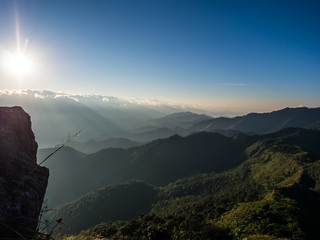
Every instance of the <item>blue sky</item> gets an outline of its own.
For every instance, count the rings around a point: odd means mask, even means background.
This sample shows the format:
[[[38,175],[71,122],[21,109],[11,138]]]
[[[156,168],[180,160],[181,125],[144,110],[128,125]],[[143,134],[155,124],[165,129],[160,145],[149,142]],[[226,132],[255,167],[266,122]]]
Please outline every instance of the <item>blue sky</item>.
[[[181,1],[151,0],[145,1],[103,0],[99,1],[63,0],[46,1],[40,0],[1,0],[0,5],[0,47],[1,53],[7,50],[15,51],[16,45],[16,23],[18,18],[19,24],[21,46],[28,39],[26,54],[32,56],[34,63],[33,72],[18,79],[0,71],[1,89],[44,89],[74,93],[90,93],[121,97],[140,98],[151,98],[193,105],[212,110],[264,111],[290,106],[304,105],[314,107],[320,105],[320,1],[226,1]]]

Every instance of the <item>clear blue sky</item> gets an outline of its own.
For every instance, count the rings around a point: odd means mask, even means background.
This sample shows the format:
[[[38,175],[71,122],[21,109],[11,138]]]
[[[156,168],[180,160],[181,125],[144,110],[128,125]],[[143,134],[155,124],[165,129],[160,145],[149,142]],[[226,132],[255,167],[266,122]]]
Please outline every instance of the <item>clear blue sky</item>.
[[[29,38],[27,53],[34,57],[35,65],[33,73],[19,80],[0,72],[1,89],[14,89],[21,88],[44,89],[76,93],[90,93],[126,97],[150,98],[196,105],[207,109],[244,110],[267,110],[296,105],[320,106],[320,1],[269,0],[243,1],[159,0],[138,1],[128,0],[50,0],[1,0],[0,5],[0,51],[14,50],[16,46],[16,18],[19,22],[21,45]]]

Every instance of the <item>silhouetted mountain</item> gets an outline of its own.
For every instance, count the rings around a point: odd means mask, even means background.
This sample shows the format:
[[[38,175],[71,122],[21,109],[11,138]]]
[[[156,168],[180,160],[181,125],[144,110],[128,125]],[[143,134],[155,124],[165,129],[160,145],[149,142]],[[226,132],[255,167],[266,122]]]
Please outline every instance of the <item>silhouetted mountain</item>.
[[[132,133],[127,134],[124,136],[132,140],[147,143],[158,139],[167,138],[174,135],[178,134],[183,136],[187,134],[188,132],[184,129],[177,127],[173,129],[171,129],[164,127],[157,128],[153,127],[145,127],[141,129],[154,129],[152,130],[147,131]]]
[[[162,138],[166,138],[176,134],[183,136],[187,136],[190,132],[185,129],[190,127],[194,124],[205,120],[212,119],[212,117],[205,115],[196,114],[191,112],[179,112],[177,113],[170,114],[160,118],[153,119],[137,124],[137,126],[129,131],[125,134],[123,136],[132,140],[146,143],[158,139]]]
[[[241,132],[237,130],[230,129],[224,130],[217,129],[211,132],[218,133],[219,133],[225,136],[230,137],[240,134]],[[245,133],[247,134],[254,135],[254,133]]]
[[[49,184],[47,194],[50,206],[54,206],[71,200],[93,189],[110,184],[122,182],[132,179],[140,179],[156,185],[163,185],[181,178],[193,175],[193,174],[211,172],[221,172],[237,166],[246,159],[245,148],[260,139],[277,138],[280,144],[295,144],[302,147],[311,154],[318,154],[317,141],[311,141],[318,135],[318,131],[291,128],[273,134],[258,136],[249,136],[242,134],[238,134],[231,138],[215,133],[207,133],[205,132],[183,137],[176,135],[166,139],[158,140],[140,147],[126,149],[115,149],[111,148],[87,155],[67,147],[51,157],[45,164],[50,170]],[[38,155],[40,161],[52,151],[52,150],[39,150]],[[295,135],[299,136],[297,139]]]
[[[238,131],[251,134],[255,133],[262,134],[288,127],[316,127],[320,120],[319,108],[310,109],[306,108],[289,108],[269,113],[252,113],[241,117],[229,118],[212,118],[208,116],[189,112],[181,112],[181,108],[167,106],[159,103],[155,104],[142,101],[126,100],[113,97],[90,95],[74,95],[49,91],[27,90],[20,91],[0,91],[0,104],[11,106],[20,105],[31,115],[33,130],[40,148],[53,146],[64,142],[69,134],[82,129],[81,135],[76,141],[83,142],[91,140],[99,142],[109,138],[127,138],[133,141],[147,142],[177,134],[184,136],[197,132],[205,131],[212,132],[219,132],[227,136],[231,136]]]
[[[188,128],[192,126],[194,124],[201,121],[212,119],[212,117],[205,115],[201,114],[197,114],[190,112],[180,112],[176,113],[170,114],[160,118],[152,119],[149,120],[141,123],[142,124],[138,124],[139,127],[152,126],[158,128],[162,127],[173,128],[179,127],[184,128]]]
[[[49,203],[53,206],[64,202],[60,200],[63,198],[71,200],[79,197],[75,188],[79,188],[80,186],[76,184],[80,179],[84,179],[81,183],[82,194],[83,194],[93,189],[91,187],[94,183],[89,172],[86,171],[84,161],[85,154],[84,154],[73,149],[74,148],[64,147],[45,162],[44,161],[44,165],[48,167],[50,172],[49,179],[45,199],[49,198]],[[37,154],[38,162],[42,161],[46,157],[56,149],[40,149]],[[50,194],[52,192],[55,194]]]
[[[124,134],[124,136],[132,140],[143,142],[147,142],[155,140],[159,138],[163,138],[178,134],[182,136],[186,136],[195,132],[201,132],[203,131],[220,133],[226,136],[233,136],[240,132],[252,135],[255,134],[263,134],[280,130],[281,129],[289,127],[302,127],[306,128],[311,127],[315,130],[320,120],[320,108],[311,109],[305,108],[288,108],[281,110],[268,113],[251,113],[242,117],[228,118],[223,117],[217,118],[212,118],[207,116],[190,113],[178,113],[169,115],[162,118],[150,120],[143,125],[130,131],[129,133]],[[201,121],[201,118],[206,119]]]
[[[63,231],[75,233],[100,221],[127,219],[123,214],[122,204],[131,217],[143,213],[152,207],[150,212],[141,216],[135,220],[102,223],[80,234],[80,237],[97,236],[101,238],[114,238],[141,239],[147,234],[157,239],[232,239],[236,238],[259,239],[318,239],[318,232],[320,208],[320,167],[319,163],[320,155],[320,131],[295,128],[291,128],[270,134],[259,136],[247,136],[243,134],[239,134],[233,138],[226,138],[216,134],[205,133],[183,138],[177,136],[167,139],[167,144],[177,144],[181,139],[184,145],[189,147],[188,143],[194,143],[203,138],[209,140],[216,139],[232,139],[232,141],[247,143],[242,146],[246,154],[246,160],[237,167],[231,170],[218,173],[201,174],[178,180],[160,188],[154,188],[142,183],[138,183],[138,191],[134,194],[137,183],[111,186],[90,193],[76,200],[61,207],[50,216],[53,219],[65,216],[71,210],[75,216],[67,217]],[[137,198],[148,199],[144,209],[135,206]],[[149,145],[149,149],[144,151],[158,151],[160,146]],[[131,197],[135,200],[131,206],[127,202]],[[223,142],[218,148],[228,142]],[[159,144],[163,140],[154,142]],[[129,189],[126,193],[123,189]]]
[[[123,182],[132,179],[140,179],[156,185],[163,185],[183,177],[189,176],[193,174],[213,171],[220,172],[234,167],[240,164],[245,158],[244,147],[247,143],[240,139],[229,138],[219,134],[213,133],[200,133],[185,137],[181,137],[176,135],[169,138],[155,141],[140,147],[131,148],[126,150],[109,148],[95,153],[86,155],[67,147],[51,157],[44,165],[50,169],[50,183],[48,187],[47,194],[50,205],[54,206],[70,200],[98,187],[102,187],[107,184]],[[40,150],[38,153],[38,160],[42,159],[49,154],[49,150]]]
[[[320,130],[320,121],[317,122],[313,124],[309,127],[310,129],[319,130]]]
[[[302,127],[306,128],[320,121],[320,108],[308,108],[305,107],[301,108],[286,108],[281,110],[268,113],[251,113],[247,115],[241,117],[229,118],[217,118],[200,122],[193,125],[189,130],[189,132],[199,132],[204,131],[213,132],[217,130],[235,130],[247,133],[247,132],[252,133],[262,134],[276,131],[284,128],[293,127]]]
[[[92,153],[108,148],[121,148],[125,149],[142,145],[144,144],[137,142],[124,138],[109,138],[111,139],[107,139],[100,141],[98,141],[92,140],[81,143],[78,142],[74,144],[72,144],[72,147],[79,151],[86,153]]]
[[[244,159],[244,143],[240,141],[218,134],[212,133],[200,133],[184,137],[175,135],[167,139],[159,140],[155,141],[140,148],[136,148],[131,155],[132,178],[141,179],[156,185],[162,185],[180,178],[197,173],[214,171],[219,172],[232,168],[240,164]]]

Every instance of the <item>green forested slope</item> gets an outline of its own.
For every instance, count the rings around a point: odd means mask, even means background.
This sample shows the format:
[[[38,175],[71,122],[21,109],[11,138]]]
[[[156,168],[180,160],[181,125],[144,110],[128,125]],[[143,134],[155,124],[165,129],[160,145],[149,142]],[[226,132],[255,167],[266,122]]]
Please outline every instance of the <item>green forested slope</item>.
[[[114,184],[128,181],[134,179],[140,179],[154,185],[163,186],[169,183],[185,177],[200,173],[217,172],[221,172],[237,166],[245,160],[245,147],[249,144],[241,139],[230,138],[216,133],[198,133],[187,137],[181,137],[176,135],[166,139],[161,139],[142,146],[128,149],[120,149],[108,148],[92,154],[83,154],[71,148],[65,148],[58,152],[45,162],[45,166],[50,169],[49,185],[47,191],[47,195],[50,207],[54,207],[72,200],[90,191],[110,184]],[[43,159],[49,154],[49,150],[39,150],[38,155],[39,159]]]
[[[107,239],[245,239],[318,239],[318,228],[320,224],[320,156],[318,151],[320,144],[320,132],[300,129],[287,129],[277,133],[257,138],[246,150],[247,160],[234,169],[219,173],[201,174],[179,180],[156,190],[157,194],[150,211],[133,220],[128,221],[106,222],[82,232],[77,239],[92,239],[98,235]],[[100,221],[122,220],[121,217],[110,219],[108,213],[100,211],[102,206],[89,205]],[[119,204],[105,202],[106,206],[117,209],[122,204],[119,200]],[[86,222],[86,218],[79,216],[76,221]],[[243,141],[253,141],[243,136]],[[123,198],[130,198],[124,192]],[[306,141],[313,141],[309,145]]]
[[[132,181],[127,183],[111,185],[91,192],[73,201],[58,207],[51,211],[49,218],[53,223],[57,219],[63,218],[63,225],[61,229],[62,233],[72,233],[77,232],[107,220],[114,221],[114,220],[123,219],[123,220],[135,218],[144,212],[149,212],[151,209],[151,205],[156,201],[157,197],[158,189],[141,181]]]

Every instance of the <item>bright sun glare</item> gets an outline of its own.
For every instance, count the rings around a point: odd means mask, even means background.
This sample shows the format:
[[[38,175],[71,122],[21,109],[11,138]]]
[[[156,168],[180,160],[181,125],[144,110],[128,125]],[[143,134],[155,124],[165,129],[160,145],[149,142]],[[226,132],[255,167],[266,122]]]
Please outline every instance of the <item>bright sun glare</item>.
[[[27,56],[23,54],[8,54],[4,57],[3,62],[4,66],[7,72],[10,74],[21,77],[25,76],[29,73],[30,73],[33,67],[32,60]]]
[[[27,51],[26,51],[28,47],[29,39],[25,39],[24,44],[24,46],[21,46],[20,42],[20,38],[19,21],[18,16],[16,16],[16,33],[17,49],[15,53],[10,51],[4,52],[0,55],[2,55],[2,64],[1,68],[3,68],[7,74],[9,74],[19,78],[26,77],[33,69],[33,62],[29,55],[26,54]]]

